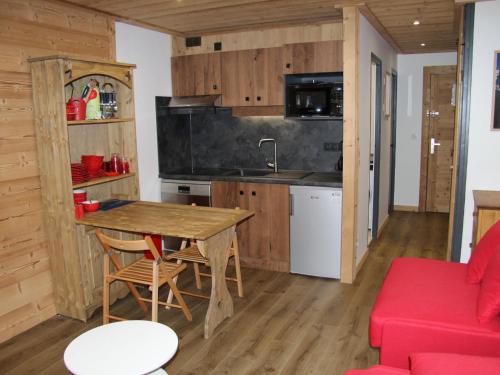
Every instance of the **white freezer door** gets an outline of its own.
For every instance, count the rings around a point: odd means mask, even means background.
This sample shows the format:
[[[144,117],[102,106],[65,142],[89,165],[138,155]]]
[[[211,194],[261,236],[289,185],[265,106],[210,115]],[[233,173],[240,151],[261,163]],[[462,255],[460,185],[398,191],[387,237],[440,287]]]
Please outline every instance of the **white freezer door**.
[[[291,199],[290,220],[290,258],[291,262],[290,269],[292,273],[340,279],[340,274],[342,195],[342,188],[334,188],[303,186],[290,186]]]

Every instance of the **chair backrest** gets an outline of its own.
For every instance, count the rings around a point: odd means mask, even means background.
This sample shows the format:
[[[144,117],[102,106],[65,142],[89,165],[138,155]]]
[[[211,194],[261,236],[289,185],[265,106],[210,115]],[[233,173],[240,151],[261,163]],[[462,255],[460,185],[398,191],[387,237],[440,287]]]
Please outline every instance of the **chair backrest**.
[[[98,229],[95,232],[97,237],[101,243],[105,252],[108,253],[111,248],[123,251],[132,252],[142,252],[148,249],[152,253],[155,260],[162,259],[153,241],[150,236],[145,236],[145,238],[140,240],[121,240],[110,237],[104,234]]]

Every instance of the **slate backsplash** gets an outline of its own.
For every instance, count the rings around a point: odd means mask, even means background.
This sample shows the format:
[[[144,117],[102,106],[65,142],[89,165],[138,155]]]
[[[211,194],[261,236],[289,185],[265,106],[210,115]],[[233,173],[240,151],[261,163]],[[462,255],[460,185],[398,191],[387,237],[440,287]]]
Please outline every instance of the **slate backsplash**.
[[[202,110],[186,111],[173,109],[157,111],[158,140],[160,171],[164,173],[184,167],[205,168],[266,168],[266,160],[273,161],[273,143],[263,144],[260,150],[257,145],[261,138],[276,138],[278,146],[278,162],[280,168],[329,172],[335,171],[340,151],[324,151],[324,143],[332,143],[336,145],[342,141],[342,121],[308,121],[288,120],[278,117],[232,117],[231,109],[224,108]]]

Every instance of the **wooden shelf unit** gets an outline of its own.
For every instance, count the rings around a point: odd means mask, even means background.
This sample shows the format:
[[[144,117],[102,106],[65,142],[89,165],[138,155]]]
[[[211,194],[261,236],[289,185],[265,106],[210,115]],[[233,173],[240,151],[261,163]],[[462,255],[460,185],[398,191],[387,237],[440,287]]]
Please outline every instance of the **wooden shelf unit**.
[[[36,136],[39,162],[45,228],[47,235],[54,295],[57,313],[85,321],[102,303],[102,259],[103,251],[94,234],[94,228],[76,223],[74,216],[73,189],[85,187],[89,199],[102,200],[112,198],[135,200],[139,198],[138,168],[135,132],[133,87],[133,65],[104,61],[93,61],[62,56],[30,59],[32,78]],[[75,121],[67,121],[65,104],[71,94],[71,84],[79,91],[91,78],[96,79],[101,85],[105,82],[112,83],[117,93],[118,117],[114,119]],[[102,154],[107,161],[114,152],[127,157],[130,168],[130,174],[95,179],[81,184],[72,185],[71,172],[71,163],[79,163],[82,154]],[[111,289],[111,302],[128,294],[126,286],[115,282]],[[137,236],[120,232],[106,231],[116,238],[131,239]],[[126,264],[131,262],[136,256],[123,256],[122,261]]]

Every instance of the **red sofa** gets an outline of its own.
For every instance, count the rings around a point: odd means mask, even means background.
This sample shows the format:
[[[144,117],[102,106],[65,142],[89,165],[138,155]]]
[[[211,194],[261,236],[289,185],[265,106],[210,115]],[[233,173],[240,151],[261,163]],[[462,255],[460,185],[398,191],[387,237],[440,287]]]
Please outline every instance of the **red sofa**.
[[[496,375],[500,374],[500,358],[474,356],[444,353],[415,353],[410,356],[411,370],[397,368],[377,365],[365,370],[350,370],[343,375]]]
[[[370,345],[380,348],[380,365],[409,369],[409,354],[417,352],[444,352],[496,357],[500,357],[500,316],[496,315],[489,323],[480,323],[477,317],[476,308],[481,285],[466,283],[467,265],[436,260],[409,258],[399,258],[394,260],[387,274],[373,309],[370,320]]]

